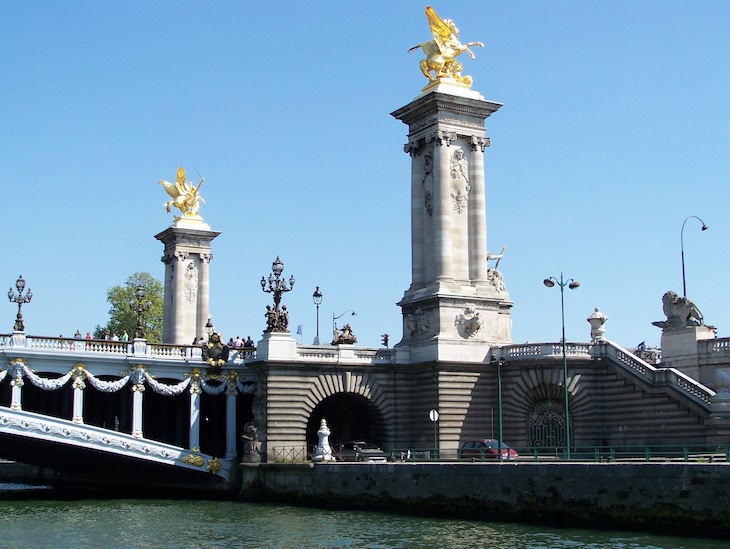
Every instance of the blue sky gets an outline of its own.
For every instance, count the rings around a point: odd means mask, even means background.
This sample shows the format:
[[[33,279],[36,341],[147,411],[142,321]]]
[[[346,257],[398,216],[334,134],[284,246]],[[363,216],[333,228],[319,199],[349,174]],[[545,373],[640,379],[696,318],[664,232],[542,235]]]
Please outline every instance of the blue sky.
[[[173,222],[162,206],[167,197],[158,179],[174,180],[177,165],[204,174],[202,217],[220,236],[212,243],[211,308],[214,324],[226,337],[262,335],[269,298],[258,284],[278,254],[297,282],[285,299],[292,327],[303,324],[302,342],[311,344],[315,331],[314,288],[321,288],[320,336],[328,340],[333,316],[352,308],[358,316],[349,318],[361,346],[379,346],[381,333],[391,333],[391,345],[401,337],[400,299],[410,283],[409,157],[402,151],[408,128],[388,114],[410,102],[427,82],[417,67],[422,53],[407,54],[408,47],[431,38],[422,2],[199,2],[7,1],[0,3],[0,65],[3,71],[0,116],[0,170],[5,206],[0,221],[5,249],[0,278],[9,288],[22,273],[35,297],[23,310],[28,334],[69,336],[107,322],[106,291],[140,270],[163,280],[162,245],[153,237]],[[541,283],[548,276],[576,278],[582,287],[565,295],[567,340],[588,341],[588,317],[597,305],[608,317],[606,336],[624,346],[658,345],[661,331],[650,322],[663,319],[661,297],[666,290],[682,291],[680,230],[687,216],[699,216],[711,229],[691,218],[684,230],[687,293],[722,337],[730,335],[726,281],[730,272],[727,205],[730,201],[730,66],[728,62],[730,2],[643,1],[639,2],[434,2],[438,15],[456,21],[463,41],[483,41],[475,61],[463,59],[464,73],[473,76],[475,90],[505,106],[486,121],[492,144],[485,156],[489,250],[508,249],[500,265],[512,301],[514,342],[560,340],[560,294]],[[6,302],[0,332],[11,332],[17,308]]]

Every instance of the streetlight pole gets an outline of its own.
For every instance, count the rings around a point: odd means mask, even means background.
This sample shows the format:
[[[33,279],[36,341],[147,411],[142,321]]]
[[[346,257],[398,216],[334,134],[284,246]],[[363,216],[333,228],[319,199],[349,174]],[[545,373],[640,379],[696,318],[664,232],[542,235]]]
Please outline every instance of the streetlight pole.
[[[506,364],[506,359],[503,355],[498,358],[494,355],[491,356],[490,363],[497,366],[497,377],[498,383],[497,387],[498,391],[498,436],[499,460],[502,461],[503,457],[502,447],[503,441],[503,426],[502,403],[502,386],[501,367]]]
[[[688,220],[693,218],[698,220],[702,225],[701,230],[704,231],[709,228],[699,217],[695,216],[688,216],[683,222],[681,231],[680,235],[681,251],[682,279],[683,287],[683,297],[686,297],[685,267],[684,257],[683,240],[683,233],[685,225]]]
[[[129,298],[129,305],[131,310],[137,314],[137,323],[135,333],[135,339],[145,339],[144,327],[142,321],[142,317],[145,312],[150,310],[152,306],[152,302],[150,300],[144,301],[146,293],[145,288],[141,285],[135,290],[134,297]]]
[[[357,313],[353,310],[350,309],[337,316],[336,317],[333,312],[333,316],[333,322],[332,320],[333,326],[333,335],[337,328],[336,325],[336,320],[340,318],[350,311],[351,315],[352,316],[356,316]]]
[[[288,333],[288,313],[285,306],[280,307],[281,299],[283,294],[292,290],[295,283],[295,278],[291,274],[288,287],[286,280],[281,276],[285,266],[278,256],[272,264],[272,271],[268,278],[268,287],[267,280],[263,276],[260,282],[263,292],[273,294],[274,308],[267,306],[267,327],[264,333],[279,332]]]
[[[546,287],[553,287],[556,283],[560,286],[561,298],[561,314],[562,336],[562,349],[564,382],[564,405],[566,438],[566,456],[570,460],[570,428],[569,405],[568,376],[565,331],[564,304],[564,289],[566,286],[570,289],[574,289],[580,286],[580,282],[570,279],[564,281],[562,271],[559,282],[555,277],[546,278],[543,282]]]
[[[323,299],[323,295],[320,291],[318,285],[313,294],[313,301],[316,306],[316,335],[313,344],[316,345],[320,345],[319,332],[319,308],[321,303]]]
[[[24,332],[25,330],[22,313],[22,305],[31,301],[33,296],[33,292],[29,289],[25,296],[22,295],[26,285],[26,283],[21,274],[16,282],[16,287],[18,294],[16,295],[11,288],[8,293],[8,297],[11,303],[17,303],[18,307],[18,312],[16,316],[16,320],[14,326],[14,331],[19,332]]]

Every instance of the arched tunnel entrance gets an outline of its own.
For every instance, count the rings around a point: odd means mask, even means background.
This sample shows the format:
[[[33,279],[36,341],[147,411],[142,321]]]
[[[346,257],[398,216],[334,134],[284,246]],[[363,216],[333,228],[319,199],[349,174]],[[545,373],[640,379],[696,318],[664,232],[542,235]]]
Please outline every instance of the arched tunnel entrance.
[[[353,440],[360,440],[374,443],[382,448],[385,438],[385,425],[381,414],[372,402],[363,396],[352,393],[341,393],[330,396],[319,403],[312,412],[307,423],[307,443],[308,451],[313,452],[318,443],[318,432],[322,418],[326,420],[331,433],[329,441],[333,451],[338,451],[342,443]]]

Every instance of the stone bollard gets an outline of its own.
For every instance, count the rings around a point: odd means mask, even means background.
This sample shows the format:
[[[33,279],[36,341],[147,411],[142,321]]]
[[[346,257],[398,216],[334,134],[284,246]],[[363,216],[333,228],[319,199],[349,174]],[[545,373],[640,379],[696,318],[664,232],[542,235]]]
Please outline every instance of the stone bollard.
[[[335,459],[332,454],[332,450],[330,446],[328,438],[330,433],[326,420],[322,418],[319,430],[318,430],[317,434],[319,438],[319,442],[316,448],[315,453],[312,459],[313,462],[330,461],[334,461]]]

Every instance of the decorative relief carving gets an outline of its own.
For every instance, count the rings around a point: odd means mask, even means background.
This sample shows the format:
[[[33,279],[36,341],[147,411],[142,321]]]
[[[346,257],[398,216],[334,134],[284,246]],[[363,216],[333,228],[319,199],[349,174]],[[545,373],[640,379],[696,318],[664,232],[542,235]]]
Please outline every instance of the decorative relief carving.
[[[411,338],[416,339],[427,335],[430,331],[430,323],[427,312],[422,310],[419,306],[414,312],[407,315],[406,320],[406,326],[410,333]]]
[[[189,253],[184,251],[176,251],[174,255],[176,260],[180,262],[187,260]]]
[[[201,253],[199,254],[201,261],[201,262],[210,264],[209,263],[213,258],[213,254],[211,253]]]
[[[190,465],[200,467],[205,464],[205,459],[201,455],[191,454],[187,454],[180,459],[185,463]]]
[[[439,119],[437,115],[431,115],[423,118],[409,125],[410,134],[420,130],[431,126],[437,123]]]
[[[482,326],[481,320],[478,312],[474,306],[468,306],[464,308],[463,313],[458,314],[455,318],[455,326],[460,336],[466,339],[473,337],[476,337]]]
[[[193,263],[189,263],[186,268],[184,279],[184,295],[187,302],[191,304],[195,303],[198,291],[198,269]]]
[[[455,150],[450,160],[451,194],[455,212],[462,214],[468,202],[468,196],[470,189],[468,174],[468,161],[461,148]]]
[[[424,175],[423,179],[424,195],[424,206],[429,216],[432,216],[433,212],[433,151],[429,150],[424,155]]]
[[[476,115],[476,116],[468,114],[455,113],[451,112],[448,116],[442,116],[437,120],[440,122],[475,128],[483,130],[484,126],[483,117]]]

